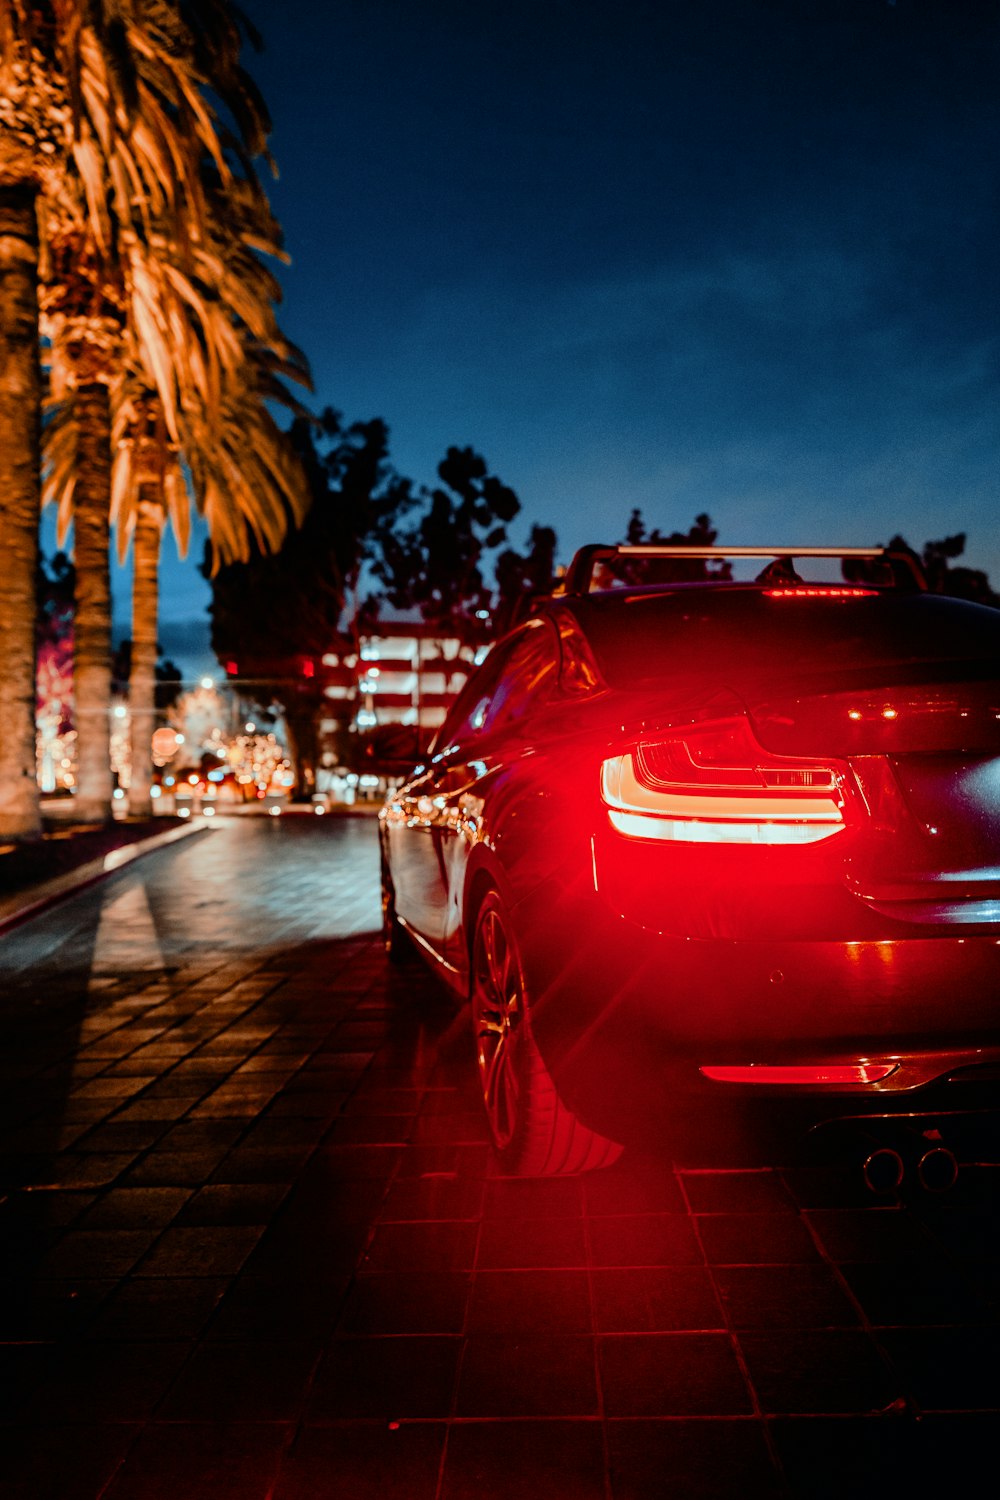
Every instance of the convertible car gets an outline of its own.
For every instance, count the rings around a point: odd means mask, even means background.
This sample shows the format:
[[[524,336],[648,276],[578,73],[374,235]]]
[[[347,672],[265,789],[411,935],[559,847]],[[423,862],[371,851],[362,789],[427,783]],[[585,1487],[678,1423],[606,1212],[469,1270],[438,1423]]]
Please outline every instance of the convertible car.
[[[623,1114],[635,1097],[827,1096],[859,1110],[910,1108],[1000,1076],[1000,610],[927,593],[917,571],[879,549],[592,547],[576,555],[560,590],[493,648],[454,703],[422,766],[388,798],[380,817],[384,934],[390,958],[415,945],[471,1007],[475,1054],[491,1133],[506,1170],[534,1174],[585,1171],[618,1155]]]

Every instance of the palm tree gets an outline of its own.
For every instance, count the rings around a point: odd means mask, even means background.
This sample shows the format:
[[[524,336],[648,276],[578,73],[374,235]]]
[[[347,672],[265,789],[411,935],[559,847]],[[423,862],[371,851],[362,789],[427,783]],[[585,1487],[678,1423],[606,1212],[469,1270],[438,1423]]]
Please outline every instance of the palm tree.
[[[35,592],[38,561],[38,489],[39,459],[38,416],[40,395],[35,274],[37,242],[33,195],[4,184],[0,177],[0,833],[9,837],[33,836],[41,828],[35,764]]]
[[[189,267],[179,264],[168,237],[154,234],[125,260],[128,315],[123,338],[105,339],[103,373],[112,413],[113,472],[111,514],[122,557],[133,538],[133,642],[130,677],[131,757],[130,812],[148,814],[154,710],[159,541],[168,516],[182,556],[188,541],[191,498],[206,515],[215,554],[225,561],[248,556],[251,535],[263,551],[279,546],[289,518],[300,521],[306,505],[305,477],[288,438],[277,426],[265,403],[278,402],[304,415],[281,376],[309,385],[307,361],[281,334],[273,312],[280,288],[256,252],[281,256],[280,233],[261,190],[252,178],[230,183],[226,192],[218,176],[206,183],[214,204],[210,234],[191,255]],[[75,515],[79,529],[82,438],[80,383],[73,375],[76,322],[66,316],[68,277],[51,300],[54,383],[46,431],[45,499],[58,501],[60,539]],[[106,746],[99,744],[92,769],[107,766]],[[96,406],[92,402],[82,415],[92,422]],[[85,335],[93,343],[97,325],[90,324]]]
[[[171,360],[177,386],[175,421],[167,423],[161,402],[140,382],[133,412],[125,402],[127,438],[116,447],[113,518],[122,550],[133,535],[133,650],[129,689],[132,732],[129,807],[133,814],[149,813],[152,764],[149,748],[154,712],[159,540],[168,513],[182,556],[188,543],[190,497],[205,517],[215,553],[225,560],[248,556],[251,536],[264,551],[278,548],[290,521],[300,523],[309,500],[304,472],[288,436],[279,429],[266,403],[277,403],[305,415],[282,376],[311,385],[306,358],[282,335],[273,311],[281,290],[258,253],[282,258],[280,232],[262,192],[252,176],[229,185],[227,192],[206,162],[207,194],[214,207],[208,236],[193,258],[193,275],[181,274],[166,253],[158,265],[171,287],[171,348],[158,349],[155,334],[148,334],[143,348],[150,367]]]
[[[115,266],[107,264],[85,231],[50,237],[50,273],[41,291],[42,325],[52,344],[52,382],[55,390],[73,389],[77,436],[73,482],[74,559],[76,570],[74,630],[74,705],[77,734],[77,782],[75,812],[81,822],[100,822],[110,817],[112,786],[109,748],[111,701],[111,597],[109,559],[109,518],[111,483],[111,409],[109,388],[118,368],[125,329],[125,288]]]
[[[182,554],[186,547],[188,510],[186,492],[179,509],[175,497],[184,487],[177,460],[177,446],[170,440],[160,402],[150,394],[133,402],[127,416],[131,438],[115,452],[128,458],[135,492],[131,499],[133,562],[131,649],[129,684],[130,733],[130,761],[129,810],[132,815],[148,816],[152,810],[150,791],[152,779],[152,737],[155,726],[155,672],[158,646],[159,562],[161,540],[168,506],[172,498]]]
[[[200,162],[206,150],[224,181],[231,177],[220,131],[204,96],[204,78],[229,107],[241,136],[236,145],[243,154],[262,150],[268,122],[262,103],[239,66],[240,26],[229,0],[191,0],[183,7],[167,7],[154,0],[0,0],[0,383],[0,781],[0,835],[30,837],[41,829],[34,764],[34,589],[39,499],[39,268],[46,263],[48,228],[68,215],[75,227],[109,265],[120,235],[147,233],[153,223],[168,223],[180,244],[198,240],[205,227]],[[95,420],[93,445],[85,453],[85,485],[100,484],[109,465],[96,430],[104,424],[104,397],[94,387],[107,385],[104,377],[82,381]],[[94,623],[93,650],[99,652],[100,622]],[[84,551],[97,550],[98,540],[88,534]]]

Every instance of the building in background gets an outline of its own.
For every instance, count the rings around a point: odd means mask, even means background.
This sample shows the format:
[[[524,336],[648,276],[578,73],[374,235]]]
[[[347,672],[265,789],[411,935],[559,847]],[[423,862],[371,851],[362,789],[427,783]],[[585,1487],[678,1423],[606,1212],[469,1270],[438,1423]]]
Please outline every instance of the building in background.
[[[421,622],[381,622],[376,633],[361,637],[359,653],[327,654],[322,657],[322,674],[330,710],[320,729],[331,734],[339,724],[347,723],[360,732],[391,724],[411,726],[428,734],[438,727],[473,666],[486,652],[463,645],[457,637],[443,636],[438,628]]]

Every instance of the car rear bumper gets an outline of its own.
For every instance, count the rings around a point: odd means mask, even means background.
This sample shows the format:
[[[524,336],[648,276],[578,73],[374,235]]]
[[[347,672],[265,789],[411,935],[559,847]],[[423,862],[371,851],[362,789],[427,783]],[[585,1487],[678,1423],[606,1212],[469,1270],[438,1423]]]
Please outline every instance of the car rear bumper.
[[[591,889],[571,891],[554,887],[519,904],[515,912],[533,1004],[533,1029],[543,1057],[567,1104],[595,1121],[605,1120],[617,1096],[690,1094],[717,1098],[739,1092],[764,1096],[841,1095],[854,1098],[907,1095],[960,1070],[1000,1068],[1000,941],[987,936],[912,938],[883,941],[741,941],[660,935],[614,914]],[[819,1067],[882,1062],[893,1066],[885,1078],[873,1083],[712,1082],[701,1068]]]

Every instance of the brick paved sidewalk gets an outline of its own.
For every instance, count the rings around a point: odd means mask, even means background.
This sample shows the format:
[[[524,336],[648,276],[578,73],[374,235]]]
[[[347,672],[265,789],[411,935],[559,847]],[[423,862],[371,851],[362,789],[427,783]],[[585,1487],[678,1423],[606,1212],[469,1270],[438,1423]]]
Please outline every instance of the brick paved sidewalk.
[[[999,1395],[996,1166],[967,1164],[955,1192],[940,1199],[870,1199],[853,1164],[821,1159],[752,1170],[628,1154],[608,1173],[550,1183],[497,1177],[476,1102],[466,1024],[421,967],[391,973],[378,949],[375,831],[366,821],[238,820],[178,846],[0,940],[4,1035],[1,1234],[4,1247],[2,1493],[31,1500],[368,1500],[658,1500],[662,1497],[839,1496],[969,1493],[976,1470],[992,1471]]]

